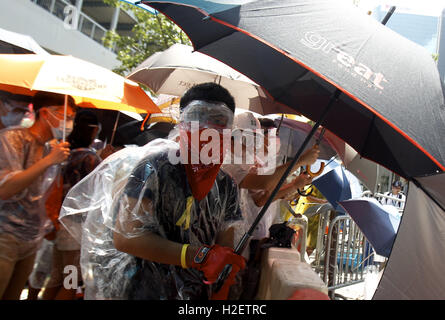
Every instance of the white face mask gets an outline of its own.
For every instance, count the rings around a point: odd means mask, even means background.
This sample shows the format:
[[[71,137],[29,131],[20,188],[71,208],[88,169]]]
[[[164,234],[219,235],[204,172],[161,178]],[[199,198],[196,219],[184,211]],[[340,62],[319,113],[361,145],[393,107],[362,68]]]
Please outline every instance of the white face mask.
[[[63,139],[63,125],[64,127],[63,120],[58,119],[58,123],[59,123],[57,127],[54,127],[48,122],[49,125],[54,139],[60,140]],[[73,128],[73,120],[66,120],[65,129],[65,138],[72,132]],[[50,112],[53,117],[57,119],[57,117],[51,112]]]

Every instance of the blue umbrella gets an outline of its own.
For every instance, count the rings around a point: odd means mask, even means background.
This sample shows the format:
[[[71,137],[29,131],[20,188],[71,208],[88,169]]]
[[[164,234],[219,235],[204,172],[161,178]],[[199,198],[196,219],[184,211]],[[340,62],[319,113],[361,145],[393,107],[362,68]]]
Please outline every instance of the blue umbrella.
[[[387,257],[390,255],[395,238],[400,222],[400,217],[390,213],[390,210],[380,204],[374,199],[350,199],[352,200],[341,201],[340,204],[348,213],[374,248],[377,254]]]
[[[324,174],[317,179],[313,181],[313,185],[318,189],[329,202],[335,210],[343,212],[343,209],[339,206],[339,202],[344,200],[351,199],[352,195],[351,191],[351,187],[343,168],[341,166],[337,166],[336,168]]]

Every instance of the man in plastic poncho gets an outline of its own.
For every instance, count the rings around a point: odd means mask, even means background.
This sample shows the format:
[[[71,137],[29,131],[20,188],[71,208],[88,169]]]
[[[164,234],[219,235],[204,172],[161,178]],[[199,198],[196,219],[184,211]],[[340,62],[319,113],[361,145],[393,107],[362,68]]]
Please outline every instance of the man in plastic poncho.
[[[67,124],[63,126],[65,97],[61,95],[43,92],[38,92],[34,97],[33,103],[36,114],[36,121],[31,128],[15,127],[0,130],[0,298],[7,299],[19,299],[21,292],[32,269],[35,255],[46,232],[49,224],[43,204],[46,192],[52,180],[48,173],[48,169],[66,160],[69,155],[68,143],[58,143],[54,141],[51,152],[47,153],[49,140],[62,138],[64,128],[69,129],[69,119],[74,118],[75,110],[75,104],[73,98],[69,96],[67,110]]]
[[[234,226],[243,219],[239,210],[237,189],[232,179],[220,170],[225,148],[223,134],[225,128],[229,136],[227,140],[230,148],[230,136],[235,106],[233,97],[222,87],[212,82],[195,86],[185,93],[180,102],[181,116],[179,126],[179,144],[173,141],[157,139],[142,147],[132,149],[131,154],[140,152],[144,154],[133,168],[131,174],[125,179],[120,178],[111,200],[112,204],[109,210],[98,210],[105,202],[89,201],[92,205],[83,226],[81,264],[87,286],[85,298],[112,299],[225,299],[238,271],[245,266],[244,258],[234,253]],[[232,270],[223,287],[216,293],[212,285],[226,264],[232,264]],[[96,175],[116,158],[123,149],[102,163],[91,176],[102,186],[98,179],[107,179],[111,174]],[[75,211],[76,204],[69,204],[75,194],[81,194],[79,186],[77,192],[68,193],[62,220],[69,218],[70,210]]]

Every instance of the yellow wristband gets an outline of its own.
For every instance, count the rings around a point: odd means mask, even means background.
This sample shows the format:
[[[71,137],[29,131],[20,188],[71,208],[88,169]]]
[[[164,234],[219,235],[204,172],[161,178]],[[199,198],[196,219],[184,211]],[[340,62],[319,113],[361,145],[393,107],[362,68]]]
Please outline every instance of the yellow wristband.
[[[183,244],[182,250],[181,253],[181,264],[182,268],[186,269],[187,267],[188,269],[186,262],[186,255],[187,249],[189,245],[190,244]]]

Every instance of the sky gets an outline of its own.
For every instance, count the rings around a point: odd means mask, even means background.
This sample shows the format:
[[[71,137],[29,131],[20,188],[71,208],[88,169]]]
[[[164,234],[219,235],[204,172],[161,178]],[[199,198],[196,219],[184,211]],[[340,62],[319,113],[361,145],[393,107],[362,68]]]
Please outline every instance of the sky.
[[[442,11],[445,7],[445,0],[360,0],[358,6],[361,9],[366,10],[364,11],[371,10],[380,4],[387,5],[395,5],[399,10],[406,9],[404,8],[414,10],[419,13],[434,15],[440,15]],[[353,2],[353,0],[350,1]]]
[[[411,40],[416,42],[427,50],[432,54],[435,54],[437,50],[437,41],[438,31],[437,26],[433,25],[434,19],[438,19],[445,7],[445,0],[361,0],[357,1],[351,0],[340,0],[347,2],[358,3],[358,8],[365,13],[372,11],[373,13],[373,17],[379,20],[383,19],[382,12],[388,11],[392,5],[396,6],[396,13],[402,14],[406,13],[416,15],[432,17],[430,19],[426,18],[414,18],[421,25],[412,26],[406,23],[401,22],[400,18],[397,23],[394,18],[388,23],[388,27],[392,29]],[[375,10],[381,4],[381,12]],[[403,20],[407,22],[412,20]]]

